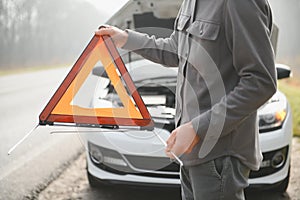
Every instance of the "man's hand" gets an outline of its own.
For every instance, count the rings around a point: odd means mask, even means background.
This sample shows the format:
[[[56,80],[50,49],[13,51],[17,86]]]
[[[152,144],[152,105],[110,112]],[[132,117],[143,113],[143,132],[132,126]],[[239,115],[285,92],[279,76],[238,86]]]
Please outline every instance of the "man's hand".
[[[174,159],[174,156],[170,153],[173,152],[176,156],[180,156],[185,153],[189,154],[195,146],[199,141],[200,139],[199,137],[194,130],[191,122],[189,122],[173,130],[170,136],[167,141],[166,153],[168,157]]]
[[[99,30],[95,31],[95,34],[98,35],[109,35],[113,40],[116,46],[117,47],[121,48],[122,47],[125,45],[128,39],[128,34],[127,32],[120,29],[119,28],[107,25],[106,25],[99,27]]]

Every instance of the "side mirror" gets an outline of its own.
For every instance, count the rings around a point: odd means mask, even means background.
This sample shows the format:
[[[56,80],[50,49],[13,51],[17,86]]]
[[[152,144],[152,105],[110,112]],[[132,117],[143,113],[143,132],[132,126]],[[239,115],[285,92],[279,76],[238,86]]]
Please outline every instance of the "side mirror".
[[[277,76],[277,78],[278,80],[291,77],[292,73],[291,72],[290,66],[289,68],[287,65],[280,64],[276,64]]]
[[[92,71],[92,73],[93,75],[105,78],[109,78],[106,72],[104,67],[102,66],[99,66],[95,67]]]

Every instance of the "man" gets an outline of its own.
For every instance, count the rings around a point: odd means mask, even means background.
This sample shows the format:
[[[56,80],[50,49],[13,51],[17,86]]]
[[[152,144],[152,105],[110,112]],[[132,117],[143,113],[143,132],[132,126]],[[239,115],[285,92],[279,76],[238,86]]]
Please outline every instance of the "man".
[[[230,199],[244,199],[244,190],[248,185],[248,178],[250,169],[257,170],[262,159],[258,140],[257,109],[267,101],[276,91],[276,77],[273,51],[270,40],[272,25],[272,13],[267,0],[184,0],[175,23],[174,31],[170,37],[165,39],[159,39],[129,30],[124,31],[115,27],[107,26],[95,32],[99,35],[110,35],[117,46],[133,51],[155,62],[168,66],[179,66],[176,95],[176,122],[177,128],[171,133],[166,150],[167,155],[172,158],[172,152],[181,157],[183,164],[181,168],[182,198],[187,200],[194,199]]]

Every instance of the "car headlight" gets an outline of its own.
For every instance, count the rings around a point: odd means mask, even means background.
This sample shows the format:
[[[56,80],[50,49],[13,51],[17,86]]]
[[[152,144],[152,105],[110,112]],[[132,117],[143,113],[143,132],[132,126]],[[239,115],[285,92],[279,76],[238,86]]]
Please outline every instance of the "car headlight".
[[[271,130],[276,129],[281,127],[287,115],[287,111],[285,109],[283,110],[277,111],[273,113],[269,114],[261,115],[259,117],[259,126],[261,131],[263,131],[273,129]]]
[[[259,126],[260,132],[265,132],[278,129],[281,128],[287,116],[288,109],[287,108],[287,102],[285,97],[280,93],[276,93],[261,109],[259,113]]]

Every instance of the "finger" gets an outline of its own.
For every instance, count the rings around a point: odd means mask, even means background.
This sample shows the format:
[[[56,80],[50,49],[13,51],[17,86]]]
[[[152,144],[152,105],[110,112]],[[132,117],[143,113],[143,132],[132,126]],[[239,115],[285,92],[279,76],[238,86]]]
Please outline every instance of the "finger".
[[[171,159],[175,159],[174,155],[170,152],[172,151],[169,151],[165,150],[165,153],[167,156],[168,157]]]
[[[165,149],[165,152],[168,157],[172,159],[174,159],[174,157],[172,153],[171,154],[171,149],[172,149],[176,141],[176,131],[173,131],[169,137],[167,141],[167,145]]]
[[[173,139],[175,140],[171,143],[170,143],[166,146],[166,150],[169,151],[171,151],[174,147],[175,142],[176,144],[176,139]]]
[[[170,151],[171,152],[172,152],[178,157],[183,154],[184,150],[184,148],[183,148],[176,143],[178,142],[175,142],[175,143]]]
[[[96,35],[108,35],[112,36],[114,34],[114,30],[113,29],[109,27],[108,28],[104,27],[106,28],[102,28],[96,31],[95,32]]]
[[[176,132],[175,132],[171,134],[167,141],[167,144],[166,149],[169,151],[172,149],[176,141]]]
[[[181,141],[177,139],[176,138],[175,142],[172,147],[170,151],[172,151],[175,155],[179,157],[180,156],[185,153],[185,152],[188,148],[188,146],[184,143]]]
[[[98,27],[100,28],[98,28],[99,30],[103,28],[110,28],[112,26],[105,24],[102,25]]]
[[[176,131],[177,133],[176,129],[172,131],[167,141],[166,142],[167,144],[173,142],[173,141],[176,137]]]

